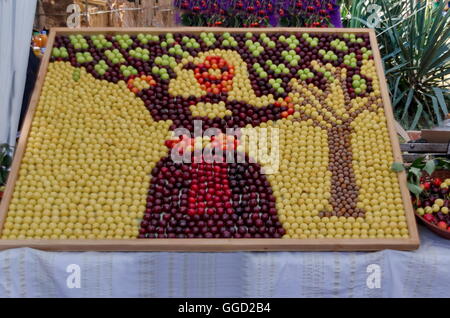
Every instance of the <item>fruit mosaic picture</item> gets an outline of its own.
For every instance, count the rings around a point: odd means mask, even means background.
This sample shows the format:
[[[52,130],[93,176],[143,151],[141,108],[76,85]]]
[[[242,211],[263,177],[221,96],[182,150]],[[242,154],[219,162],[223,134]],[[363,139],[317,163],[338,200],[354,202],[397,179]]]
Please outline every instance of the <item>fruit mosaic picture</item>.
[[[294,31],[250,31],[192,32],[180,30],[154,33],[148,32],[67,32],[56,33],[48,65],[1,233],[1,239],[94,240],[135,239],[139,241],[156,241],[160,239],[254,239],[263,238],[308,240],[313,239],[411,239],[411,227],[403,200],[398,174],[390,170],[394,157],[376,64],[368,32]],[[174,161],[174,154],[190,160],[181,162]],[[213,130],[214,134],[197,134],[200,125],[203,132]],[[269,138],[250,138],[269,133]]]

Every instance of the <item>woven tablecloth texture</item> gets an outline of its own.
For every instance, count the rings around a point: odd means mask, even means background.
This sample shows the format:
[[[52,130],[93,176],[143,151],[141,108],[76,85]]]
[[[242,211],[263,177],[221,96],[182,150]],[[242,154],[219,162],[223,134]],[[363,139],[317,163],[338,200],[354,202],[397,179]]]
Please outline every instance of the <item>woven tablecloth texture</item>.
[[[330,252],[278,252],[198,253],[136,252],[45,252],[27,248],[13,249],[0,252],[0,297],[450,297],[450,241],[441,239],[421,226],[421,247],[417,251],[407,252],[388,250],[368,253]],[[70,264],[79,265],[81,288],[69,288],[66,280],[74,274],[66,272]],[[380,270],[379,286],[367,283],[368,279],[373,282],[373,273],[366,270],[372,263]]]

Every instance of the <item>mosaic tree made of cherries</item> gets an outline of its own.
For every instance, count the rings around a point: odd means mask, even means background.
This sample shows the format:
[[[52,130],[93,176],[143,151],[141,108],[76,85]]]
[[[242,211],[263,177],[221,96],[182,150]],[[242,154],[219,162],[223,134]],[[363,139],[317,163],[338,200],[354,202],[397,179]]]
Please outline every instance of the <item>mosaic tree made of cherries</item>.
[[[364,217],[365,211],[358,206],[358,186],[355,178],[351,140],[355,119],[363,112],[375,112],[383,108],[378,85],[376,72],[367,66],[373,59],[368,34],[292,33],[219,33],[203,32],[198,34],[178,33],[129,35],[125,34],[106,35],[100,34],[86,36],[80,35],[56,36],[51,62],[68,61],[76,68],[83,67],[96,79],[117,83],[124,81],[129,89],[143,101],[153,119],[157,121],[171,121],[171,130],[183,127],[194,133],[194,120],[201,120],[204,129],[217,128],[224,134],[225,142],[236,148],[237,141],[227,139],[226,128],[242,128],[280,120],[307,121],[327,132],[329,153],[328,168],[331,173],[330,210],[322,210],[319,217]],[[257,163],[234,164],[172,163],[170,153],[153,168],[146,209],[139,233],[139,238],[178,237],[232,237],[236,238],[265,237],[282,237],[286,232],[277,216],[276,201],[268,181]],[[165,141],[169,149],[184,141],[180,138]],[[74,72],[74,81],[79,76]]]

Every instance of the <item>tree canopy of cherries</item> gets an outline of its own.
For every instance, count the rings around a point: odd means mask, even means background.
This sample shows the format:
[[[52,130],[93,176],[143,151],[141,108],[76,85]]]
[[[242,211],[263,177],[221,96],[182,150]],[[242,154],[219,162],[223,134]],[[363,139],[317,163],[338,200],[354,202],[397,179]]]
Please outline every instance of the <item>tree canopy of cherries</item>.
[[[275,33],[205,33],[199,34],[168,33],[158,35],[148,34],[129,35],[125,34],[57,36],[53,51],[52,60],[61,61],[69,61],[74,67],[83,67],[96,78],[116,83],[123,80],[136,95],[142,99],[155,120],[173,120],[175,127],[191,128],[193,120],[200,119],[208,126],[223,129],[227,127],[242,127],[248,124],[255,126],[264,121],[279,119],[286,115],[288,109],[275,103],[259,107],[237,100],[227,98],[231,85],[233,76],[229,71],[230,67],[237,67],[222,59],[198,66],[191,62],[183,64],[183,68],[192,69],[204,84],[205,94],[200,97],[190,96],[170,96],[169,91],[169,82],[178,76],[173,69],[191,57],[196,57],[202,52],[212,52],[216,49],[236,51],[244,63],[253,92],[257,97],[273,95],[275,100],[284,100],[292,89],[290,81],[294,78],[324,89],[332,74],[311,68],[311,61],[317,61],[324,65],[328,63],[336,67],[347,68],[348,79],[344,85],[350,98],[365,96],[372,91],[371,80],[361,74],[362,59],[371,59],[369,39],[367,34],[345,36],[341,34]],[[201,102],[217,103],[224,100],[227,108],[233,113],[222,118],[195,118],[189,110],[189,106]],[[220,70],[221,75],[207,77],[213,65]],[[135,82],[142,82],[142,88],[135,87]],[[352,80],[352,75],[358,75],[358,81]]]

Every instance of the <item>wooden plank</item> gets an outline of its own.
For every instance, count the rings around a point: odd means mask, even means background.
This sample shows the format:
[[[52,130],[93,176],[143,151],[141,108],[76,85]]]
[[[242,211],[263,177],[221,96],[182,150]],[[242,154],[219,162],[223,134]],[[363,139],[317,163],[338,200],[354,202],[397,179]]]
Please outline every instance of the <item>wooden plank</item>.
[[[383,101],[385,115],[387,120],[387,124],[388,128],[395,162],[403,162],[401,151],[394,124],[395,121],[389,93],[386,81],[384,70],[382,63],[381,56],[377,42],[376,35],[374,29],[370,29],[369,31],[372,53],[373,51],[376,69],[380,84],[381,93]],[[406,217],[406,219],[411,240],[413,244],[419,246],[420,241],[415,216],[409,191],[407,187],[406,174],[404,170],[398,174],[398,178]]]
[[[444,143],[403,143],[405,144],[400,144],[401,151],[405,152],[418,153],[443,153],[443,155],[446,155],[448,146],[448,144]]]
[[[425,129],[426,130],[422,130],[422,133],[421,138],[433,143],[449,143],[450,141],[450,131],[441,130]]]
[[[419,245],[418,240],[412,239],[292,239],[142,239],[120,240],[0,240],[0,250],[26,246],[32,248],[53,251],[150,251],[192,252],[211,252],[218,251],[222,252],[241,251],[375,251],[383,249],[412,250],[417,249]]]
[[[21,162],[25,151],[28,138],[31,128],[34,115],[38,104],[39,98],[47,72],[48,65],[50,60],[51,54],[56,32],[51,30],[48,38],[47,49],[42,59],[39,71],[34,88],[34,90],[30,100],[28,110],[22,126],[20,137],[15,151],[4,194],[0,203],[0,235],[3,228],[4,220],[5,222],[8,207],[11,200],[18,175]]]
[[[404,171],[398,175],[410,236],[408,239],[176,239],[112,240],[0,240],[0,249],[28,246],[29,247],[50,250],[81,251],[95,250],[102,251],[246,251],[339,251],[371,251],[389,248],[389,249],[412,250],[419,246],[419,240],[416,223],[408,190],[406,186],[406,177]],[[78,29],[58,28],[52,29],[49,37],[48,48],[41,65],[36,85],[32,97],[12,166],[3,200],[0,206],[0,232],[3,226],[9,204],[11,200],[21,161],[23,157],[33,118],[46,73],[54,40],[56,34],[63,35],[74,33],[89,34],[102,33],[106,34],[119,33],[136,34],[142,32],[158,34],[172,32],[198,33],[203,32],[245,32],[250,31],[254,33],[293,32],[330,33],[369,33],[377,71],[381,86],[381,91],[393,153],[395,161],[402,162],[402,157],[394,123],[393,115],[383,69],[374,31],[367,29],[352,29],[280,28],[261,29],[241,28],[218,28],[196,27],[194,28],[131,28],[127,29],[107,28],[82,28]]]

